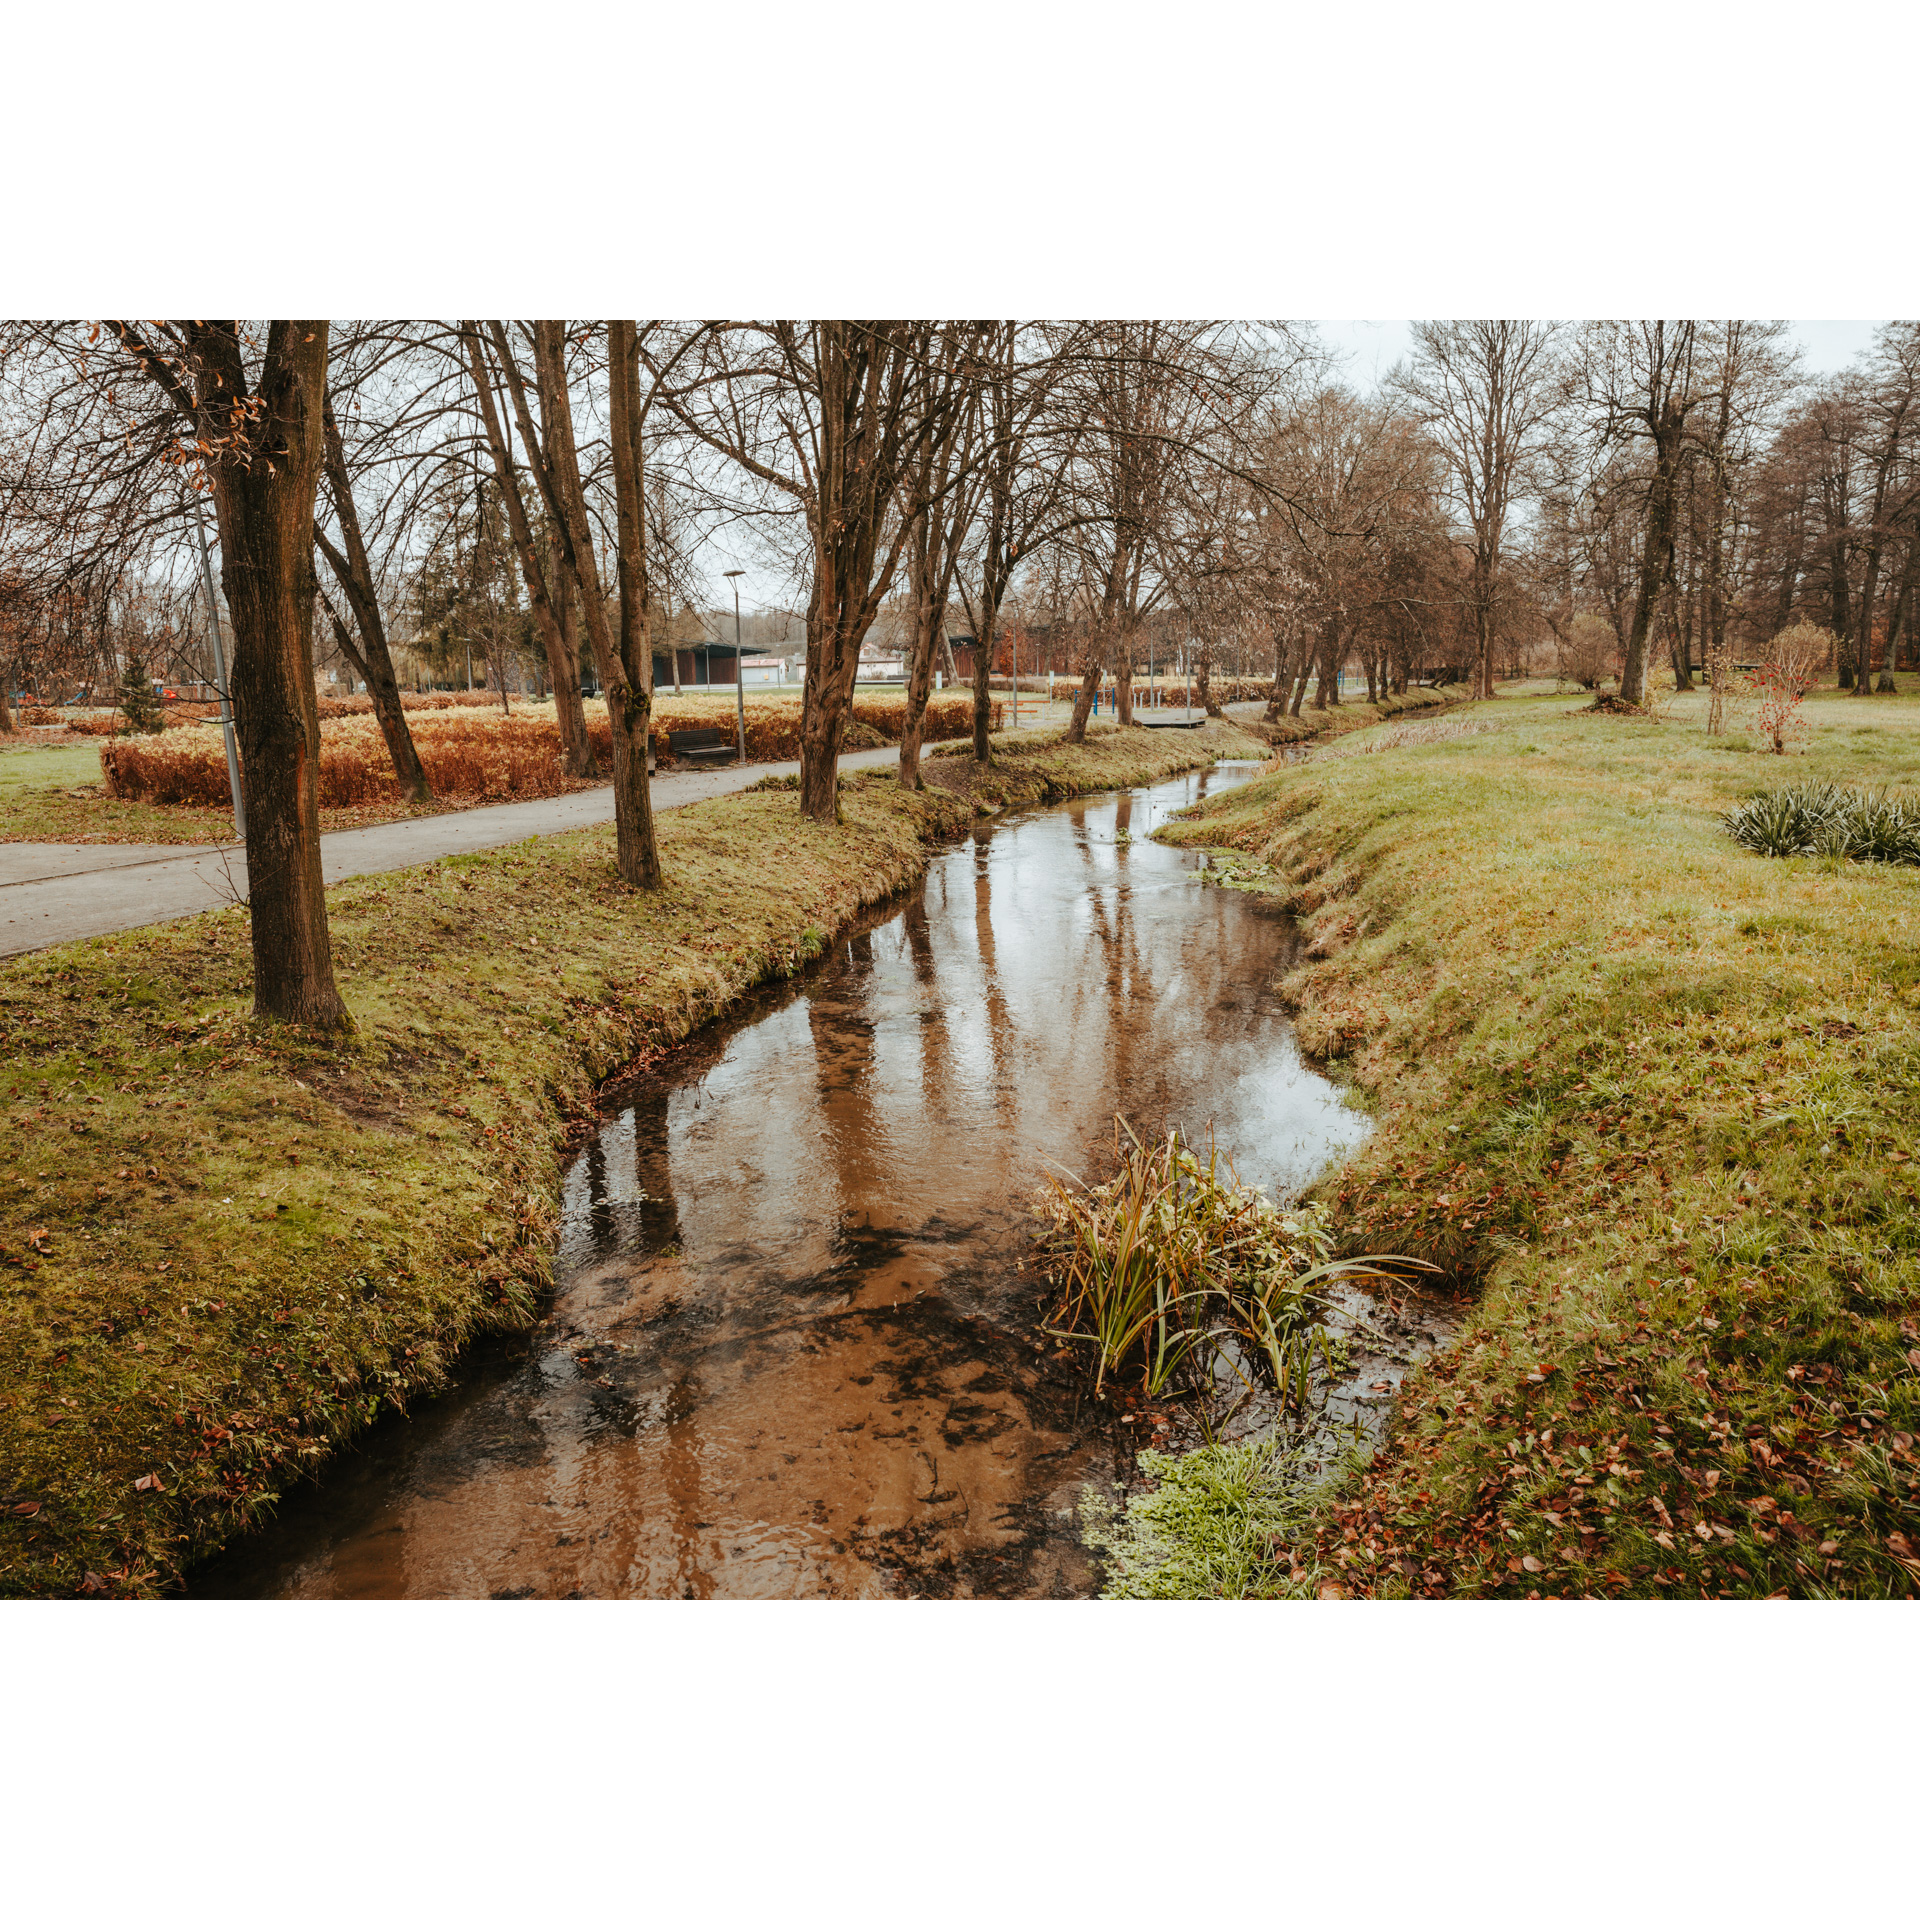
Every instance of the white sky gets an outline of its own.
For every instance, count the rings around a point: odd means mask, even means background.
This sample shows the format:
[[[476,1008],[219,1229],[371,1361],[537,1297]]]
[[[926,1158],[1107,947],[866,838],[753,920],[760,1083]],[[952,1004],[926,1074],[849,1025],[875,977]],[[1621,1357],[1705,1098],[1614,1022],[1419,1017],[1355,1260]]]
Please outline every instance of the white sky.
[[[1316,321],[1322,340],[1346,357],[1346,376],[1353,385],[1366,391],[1409,349],[1409,321],[1344,319]],[[1790,323],[1804,355],[1808,372],[1817,375],[1841,370],[1872,344],[1873,330],[1882,322],[1871,320],[1798,320]]]

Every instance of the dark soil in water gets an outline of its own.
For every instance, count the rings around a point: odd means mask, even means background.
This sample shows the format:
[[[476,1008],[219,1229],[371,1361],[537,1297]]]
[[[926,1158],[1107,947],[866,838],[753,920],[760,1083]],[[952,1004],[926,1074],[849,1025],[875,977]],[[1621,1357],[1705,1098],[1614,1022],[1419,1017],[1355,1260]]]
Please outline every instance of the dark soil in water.
[[[1290,1196],[1366,1128],[1303,1059],[1269,989],[1292,951],[1292,923],[1257,897],[1196,883],[1197,858],[1144,839],[1171,812],[1254,771],[1226,766],[1151,789],[1011,818],[937,858],[918,893],[808,973],[619,1090],[617,1108],[569,1171],[555,1302],[533,1335],[478,1353],[450,1393],[379,1425],[310,1487],[288,1495],[274,1524],[199,1571],[198,1596],[1074,1596],[1098,1588],[1075,1514],[1082,1487],[1132,1485],[1145,1422],[1122,1422],[1125,1400],[1092,1403],[1082,1365],[1039,1339],[1030,1200],[1050,1167],[1093,1178],[1108,1168],[1114,1116],[1214,1136],[1244,1176]],[[1357,1293],[1347,1303],[1381,1349],[1332,1390],[1332,1417],[1375,1425],[1379,1399],[1445,1329],[1427,1308],[1385,1313]]]

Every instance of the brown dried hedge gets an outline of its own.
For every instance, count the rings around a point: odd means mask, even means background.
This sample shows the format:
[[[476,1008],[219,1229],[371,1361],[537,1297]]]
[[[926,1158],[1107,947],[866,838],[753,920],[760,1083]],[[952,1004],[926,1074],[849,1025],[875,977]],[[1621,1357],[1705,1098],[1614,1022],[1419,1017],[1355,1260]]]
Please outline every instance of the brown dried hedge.
[[[559,730],[550,708],[491,713],[426,709],[409,724],[432,790],[441,797],[520,799],[559,793],[569,784],[561,771]],[[162,804],[221,806],[228,802],[227,778],[219,728],[198,727],[107,741],[101,751],[103,773],[113,796]],[[383,737],[370,713],[322,720],[320,802],[323,807],[355,806],[398,798],[398,788]],[[748,708],[748,759],[760,763],[798,757],[800,704],[782,701]],[[657,756],[671,756],[673,734],[689,727],[724,725],[733,715],[718,699],[675,704],[671,714],[654,713],[652,731]],[[928,741],[963,737],[970,727],[970,704],[963,699],[929,704],[925,737]],[[880,736],[897,740],[905,719],[900,702],[859,701],[852,710],[856,723]],[[603,766],[611,756],[610,732],[603,702],[587,707],[588,735]],[[423,697],[465,707],[472,695]]]

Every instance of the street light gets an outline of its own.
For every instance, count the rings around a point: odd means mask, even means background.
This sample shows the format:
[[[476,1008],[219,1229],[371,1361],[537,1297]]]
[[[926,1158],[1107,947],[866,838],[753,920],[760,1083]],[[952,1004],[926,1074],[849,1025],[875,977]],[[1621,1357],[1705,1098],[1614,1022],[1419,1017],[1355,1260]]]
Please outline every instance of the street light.
[[[237,839],[246,840],[245,814],[240,770],[236,753],[234,717],[204,519],[203,505],[197,488],[193,493],[193,505],[204,589],[207,601],[221,711],[221,722]]]
[[[727,570],[723,576],[735,582],[734,589],[736,620],[736,691],[738,761],[745,765],[743,670],[743,642],[737,581],[745,570]]]

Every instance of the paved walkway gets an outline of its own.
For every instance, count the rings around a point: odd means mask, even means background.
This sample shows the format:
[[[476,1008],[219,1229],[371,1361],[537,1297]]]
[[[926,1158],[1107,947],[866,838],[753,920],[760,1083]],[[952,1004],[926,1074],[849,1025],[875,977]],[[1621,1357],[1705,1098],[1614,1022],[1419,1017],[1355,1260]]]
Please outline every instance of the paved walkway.
[[[237,843],[213,847],[0,843],[0,957],[180,918],[247,897],[245,850]],[[552,798],[476,808],[322,836],[323,878],[329,884],[360,874],[388,871],[611,821],[615,814],[611,784]],[[746,788],[764,777],[798,773],[796,762],[661,772],[652,783],[654,809],[668,810]],[[897,746],[842,754],[842,770],[897,763]]]

